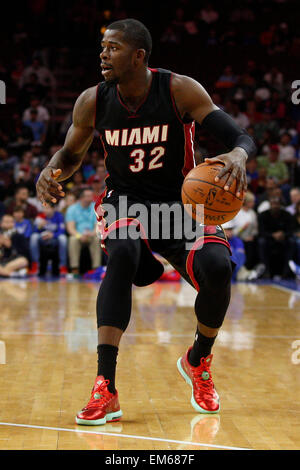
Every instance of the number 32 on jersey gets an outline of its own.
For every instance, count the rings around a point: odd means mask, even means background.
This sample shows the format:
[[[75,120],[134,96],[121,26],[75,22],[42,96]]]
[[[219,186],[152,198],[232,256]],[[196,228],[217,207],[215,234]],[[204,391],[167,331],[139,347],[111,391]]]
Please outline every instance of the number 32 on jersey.
[[[136,149],[131,152],[130,157],[134,159],[134,163],[129,166],[130,170],[135,173],[142,171],[145,167],[145,163],[144,158],[145,160],[146,153],[144,149]],[[148,170],[152,170],[160,168],[163,166],[163,162],[159,160],[164,156],[165,152],[165,148],[162,146],[157,146],[149,153],[152,158],[149,163]]]

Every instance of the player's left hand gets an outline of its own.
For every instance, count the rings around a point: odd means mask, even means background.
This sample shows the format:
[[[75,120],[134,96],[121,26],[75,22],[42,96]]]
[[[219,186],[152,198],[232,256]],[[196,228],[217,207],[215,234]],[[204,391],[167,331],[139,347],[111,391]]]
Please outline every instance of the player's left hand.
[[[204,163],[215,163],[220,162],[224,163],[224,167],[220,171],[216,177],[215,180],[217,183],[224,175],[228,174],[228,178],[224,182],[224,190],[228,192],[235,179],[236,181],[236,196],[239,197],[241,193],[246,191],[247,189],[246,164],[247,156],[246,152],[242,149],[237,148],[226,154],[219,155],[213,158],[206,158]]]

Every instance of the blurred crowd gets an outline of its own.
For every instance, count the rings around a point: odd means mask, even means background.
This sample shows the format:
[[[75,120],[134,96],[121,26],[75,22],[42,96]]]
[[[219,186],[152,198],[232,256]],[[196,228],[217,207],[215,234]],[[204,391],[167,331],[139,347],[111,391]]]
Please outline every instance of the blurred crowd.
[[[17,273],[44,274],[48,269],[47,260],[51,260],[53,273],[62,276],[70,273],[76,276],[105,264],[106,260],[95,234],[94,200],[104,191],[106,172],[103,152],[97,134],[80,170],[64,183],[66,197],[55,206],[45,210],[36,198],[35,185],[40,172],[62,144],[72,120],[72,108],[79,93],[101,80],[98,55],[101,34],[109,22],[128,17],[138,18],[148,26],[153,37],[153,54],[149,65],[165,68],[194,77],[205,86],[217,106],[229,113],[238,124],[252,135],[258,147],[257,157],[247,163],[248,190],[243,209],[226,229],[237,255],[238,265],[235,275],[238,279],[252,279],[256,277],[292,277],[300,260],[300,106],[292,102],[292,82],[299,78],[300,33],[297,29],[294,0],[248,0],[238,5],[233,1],[216,2],[166,1],[153,9],[153,2],[144,2],[115,0],[107,2],[81,0],[60,2],[45,0],[27,0],[19,4],[12,0],[11,4],[14,14],[6,23],[11,32],[10,39],[0,31],[3,53],[0,62],[0,77],[7,85],[7,104],[0,108],[0,276],[5,277]],[[206,157],[225,151],[197,125],[195,144],[197,164]]]

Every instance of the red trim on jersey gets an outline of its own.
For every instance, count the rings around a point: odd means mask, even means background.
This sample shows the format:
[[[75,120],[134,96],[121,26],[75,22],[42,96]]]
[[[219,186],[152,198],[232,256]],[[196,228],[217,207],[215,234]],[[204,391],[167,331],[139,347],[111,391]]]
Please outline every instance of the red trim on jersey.
[[[134,111],[131,111],[122,100],[119,92],[118,85],[116,85],[117,92],[117,96],[121,105],[132,115],[133,114],[135,115],[132,117],[137,117],[135,116],[137,112],[145,102],[147,99],[149,95],[152,88],[153,80],[153,72],[151,76],[151,82],[148,90],[143,100],[139,105]]]
[[[97,109],[98,97],[98,93],[100,82],[97,86],[96,93],[95,111],[94,118],[94,129],[96,129],[96,125]]]
[[[159,69],[153,68],[148,67],[148,71],[149,69],[150,71],[155,73],[159,71],[157,70]]]
[[[195,167],[194,154],[194,144],[195,126],[194,121],[191,123],[182,124],[184,128],[185,146],[184,165],[182,169],[182,173],[185,178],[191,169]]]
[[[100,138],[104,151],[104,159],[105,161],[108,155],[108,153],[105,146],[102,135],[100,133]]]
[[[217,237],[201,237],[195,242],[190,251],[187,257],[186,264],[186,270],[193,284],[197,291],[199,291],[200,287],[196,279],[194,274],[193,265],[195,253],[198,247],[203,243],[203,245],[207,243],[217,243],[225,245],[229,250],[232,255],[229,243],[225,240],[221,239]]]

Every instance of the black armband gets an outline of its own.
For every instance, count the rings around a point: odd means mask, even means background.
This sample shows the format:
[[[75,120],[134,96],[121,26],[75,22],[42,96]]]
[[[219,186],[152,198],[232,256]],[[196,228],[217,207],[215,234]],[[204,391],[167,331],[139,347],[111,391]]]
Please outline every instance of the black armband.
[[[215,110],[206,116],[202,122],[202,128],[206,130],[225,146],[229,151],[236,147],[240,147],[244,149],[250,158],[256,155],[257,148],[252,138],[248,135],[246,131],[240,128],[228,114],[221,110]]]

